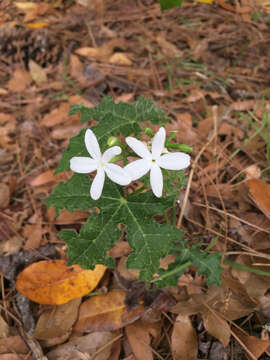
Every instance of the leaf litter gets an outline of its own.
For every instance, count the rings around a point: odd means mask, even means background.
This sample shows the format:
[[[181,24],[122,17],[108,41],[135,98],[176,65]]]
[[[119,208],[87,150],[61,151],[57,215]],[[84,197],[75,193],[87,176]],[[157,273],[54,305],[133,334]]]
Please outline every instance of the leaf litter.
[[[141,359],[190,359],[202,358],[217,359],[270,358],[269,334],[262,331],[269,322],[269,278],[224,264],[222,287],[206,286],[205,280],[192,268],[178,280],[178,287],[166,289],[162,295],[138,286],[136,272],[126,273],[122,266],[130,252],[123,238],[109,253],[117,262],[118,277],[106,272],[93,295],[87,300],[79,298],[60,305],[30,305],[27,299],[16,293],[14,286],[18,273],[32,263],[51,258],[65,260],[65,244],[56,234],[71,224],[77,232],[81,229],[81,220],[88,216],[84,211],[69,213],[62,211],[57,220],[51,209],[45,210],[44,203],[56,183],[69,177],[68,173],[53,175],[69,137],[83,127],[77,114],[67,117],[69,105],[81,103],[93,107],[109,94],[117,102],[121,100],[134,102],[139,96],[151,97],[172,120],[166,131],[178,129],[177,141],[193,145],[195,157],[204,149],[195,165],[189,195],[189,202],[184,204],[182,227],[191,245],[200,242],[223,254],[231,261],[260,270],[269,271],[269,197],[269,164],[270,158],[269,137],[269,54],[270,31],[266,2],[220,1],[210,4],[186,1],[178,8],[160,12],[159,4],[150,0],[138,2],[96,0],[92,3],[80,0],[70,2],[61,0],[55,3],[15,2],[3,1],[0,5],[0,128],[0,257],[2,301],[1,306],[1,359],[37,358],[37,353],[48,359]],[[87,309],[92,302],[100,306],[104,298],[108,300],[105,314],[94,308]],[[80,314],[85,306],[86,326],[79,334],[76,328],[81,321]],[[114,292],[122,294],[120,308],[115,307]],[[261,171],[248,175],[246,170],[255,165]],[[27,325],[26,316],[33,318],[32,325]],[[24,342],[15,332],[20,329]],[[214,117],[214,105],[218,113]]]

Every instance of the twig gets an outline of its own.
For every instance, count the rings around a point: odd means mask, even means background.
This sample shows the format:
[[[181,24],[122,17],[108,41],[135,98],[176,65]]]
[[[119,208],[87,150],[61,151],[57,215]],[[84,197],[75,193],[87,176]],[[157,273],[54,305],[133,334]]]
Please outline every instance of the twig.
[[[177,226],[179,229],[181,226],[185,209],[187,204],[188,198],[190,191],[192,181],[196,166],[201,156],[205,150],[209,145],[215,138],[218,132],[214,131],[209,140],[202,148],[200,151],[197,155],[192,165],[190,173],[186,190],[180,214],[178,219]],[[213,106],[213,115],[215,121],[217,118],[217,106]],[[215,129],[217,129],[217,124],[216,126],[215,124]],[[215,123],[216,124],[216,120]]]

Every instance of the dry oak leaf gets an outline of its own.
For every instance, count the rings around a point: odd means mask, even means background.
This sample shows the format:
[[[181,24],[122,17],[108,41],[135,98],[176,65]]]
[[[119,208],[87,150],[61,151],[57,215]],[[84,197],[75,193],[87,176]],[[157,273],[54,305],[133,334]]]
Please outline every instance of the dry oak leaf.
[[[249,189],[250,194],[253,200],[261,211],[269,218],[270,218],[270,185],[259,179],[254,178],[247,180],[247,185]]]
[[[54,305],[61,305],[73,299],[82,297],[93,290],[97,285],[103,276],[106,269],[106,267],[102,265],[98,265],[92,270],[84,270],[78,265],[66,266],[64,260],[56,260],[54,261],[40,261],[29,266],[20,273],[17,278],[16,287],[19,292],[33,301],[41,304]]]

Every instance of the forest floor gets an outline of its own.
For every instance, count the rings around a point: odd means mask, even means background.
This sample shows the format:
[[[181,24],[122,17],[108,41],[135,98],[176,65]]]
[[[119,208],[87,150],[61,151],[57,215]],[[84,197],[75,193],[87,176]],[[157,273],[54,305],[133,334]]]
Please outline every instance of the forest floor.
[[[122,327],[103,327],[103,318],[98,318],[99,329],[87,335],[76,333],[72,328],[81,302],[72,301],[65,310],[34,304],[17,292],[15,284],[18,272],[33,262],[45,259],[65,259],[66,244],[56,236],[60,229],[73,227],[77,229],[88,214],[81,211],[70,213],[63,211],[57,219],[52,208],[47,209],[44,201],[58,183],[71,175],[67,172],[52,176],[70,138],[85,126],[77,115],[68,116],[70,106],[81,103],[91,107],[97,105],[104,96],[110,96],[116,101],[133,102],[140,96],[152,99],[172,120],[166,131],[178,130],[176,141],[193,146],[191,185],[181,227],[190,243],[201,242],[237,263],[265,271],[269,270],[270,240],[270,136],[270,23],[266,8],[246,1],[229,3],[219,0],[211,3],[185,2],[179,7],[161,12],[158,2],[151,0],[126,1],[122,0],[21,1],[1,0],[0,5],[0,271],[1,279],[0,322],[0,360],[33,359],[73,360],[86,359],[166,360],[205,359],[270,359],[270,292],[270,277],[228,267],[224,270],[222,286],[207,288],[203,277],[199,276],[193,267],[179,279],[178,287],[167,291],[178,300],[184,294],[190,299],[178,315],[159,310]],[[124,245],[115,252],[119,274],[130,281],[136,281],[136,273],[123,269],[128,250]],[[109,292],[118,287],[112,280],[112,273],[108,273],[96,289]],[[182,189],[179,197],[180,203],[186,191]],[[45,312],[47,316],[42,325],[40,318]]]

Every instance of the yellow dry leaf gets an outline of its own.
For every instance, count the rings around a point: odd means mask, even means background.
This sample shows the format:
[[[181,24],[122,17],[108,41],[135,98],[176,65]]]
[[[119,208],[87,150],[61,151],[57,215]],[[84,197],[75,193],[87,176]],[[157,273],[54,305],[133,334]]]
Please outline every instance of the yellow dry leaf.
[[[2,88],[0,88],[0,95],[7,95],[8,93],[8,91],[6,89]]]
[[[49,22],[38,22],[36,23],[30,23],[26,24],[26,27],[32,29],[38,29],[43,28],[49,26]]]
[[[78,265],[66,266],[64,260],[57,260],[53,261],[43,261],[35,263],[29,266],[20,273],[17,278],[16,287],[19,292],[33,301],[41,304],[56,305],[63,304],[75,298],[81,297],[92,291],[97,285],[103,276],[106,269],[106,267],[102,265],[96,265],[95,270],[84,270]]]
[[[213,3],[213,0],[194,0],[197,2],[211,4]]]
[[[132,64],[131,60],[127,57],[127,55],[123,53],[117,52],[112,55],[109,60],[109,63],[117,65],[131,66]]]
[[[38,5],[37,3],[31,2],[15,2],[14,5],[19,9],[25,11],[36,8]]]

